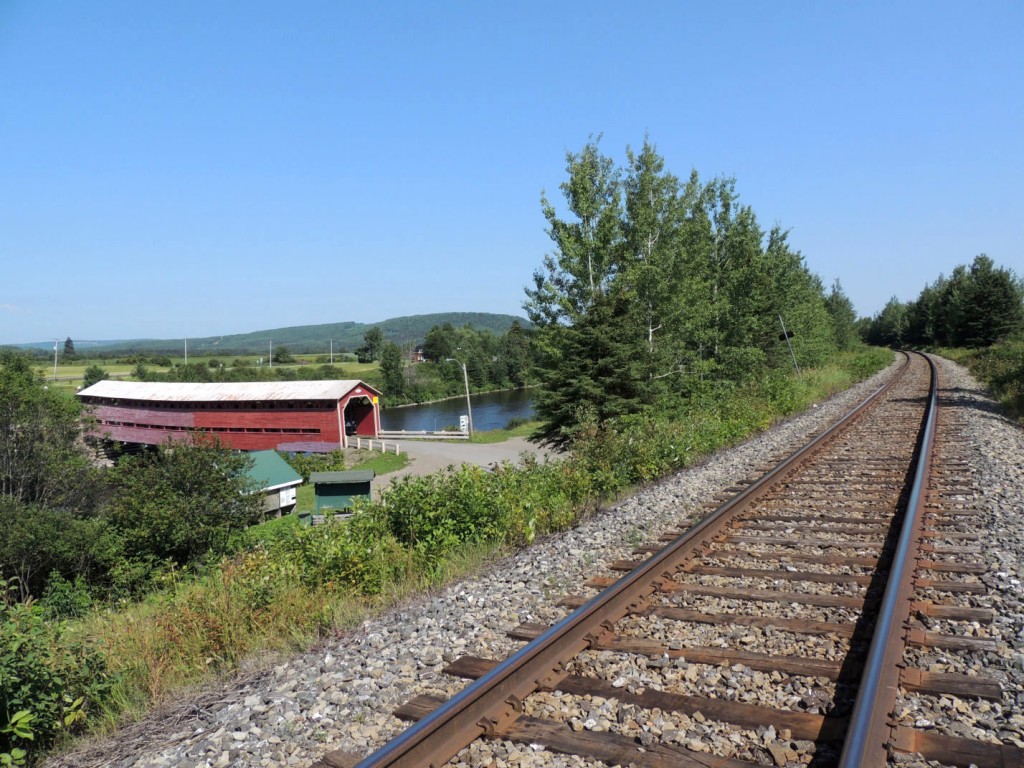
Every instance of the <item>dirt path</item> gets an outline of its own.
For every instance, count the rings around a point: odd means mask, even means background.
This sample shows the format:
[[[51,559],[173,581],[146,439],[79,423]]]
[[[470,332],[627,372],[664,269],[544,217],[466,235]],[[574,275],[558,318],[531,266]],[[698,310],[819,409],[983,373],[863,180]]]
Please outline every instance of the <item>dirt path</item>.
[[[549,454],[549,450],[541,448],[520,437],[514,437],[499,443],[479,444],[451,441],[419,441],[415,440],[397,441],[401,451],[409,456],[410,464],[401,470],[374,478],[372,486],[375,498],[381,488],[385,487],[396,478],[406,475],[424,475],[452,466],[459,466],[464,463],[485,466],[504,462],[519,463],[522,454],[526,453],[542,459]],[[394,443],[388,442],[389,450]]]

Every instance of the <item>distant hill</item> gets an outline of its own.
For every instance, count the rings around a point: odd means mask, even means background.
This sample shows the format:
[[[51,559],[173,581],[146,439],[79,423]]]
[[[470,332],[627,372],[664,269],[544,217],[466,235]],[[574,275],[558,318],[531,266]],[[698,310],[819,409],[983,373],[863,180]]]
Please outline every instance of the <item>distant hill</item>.
[[[255,331],[250,333],[187,339],[189,354],[204,355],[258,354],[267,351],[271,339],[275,347],[286,346],[291,353],[327,353],[332,339],[335,352],[346,350],[353,351],[362,345],[365,333],[373,326],[380,327],[386,339],[400,344],[422,342],[427,332],[435,325],[450,323],[456,327],[471,325],[477,329],[487,329],[498,335],[505,333],[516,319],[526,328],[531,324],[524,318],[502,314],[463,312],[450,312],[398,317],[371,324],[352,322],[287,327]],[[76,340],[76,351],[98,354],[148,352],[179,354],[183,351],[183,338],[171,339],[138,339],[91,344],[80,349]],[[16,346],[52,349],[53,341]]]
[[[54,340],[47,340],[47,341],[0,345],[0,347],[23,349],[34,349],[52,352],[54,348]],[[99,347],[104,347],[113,344],[122,343],[118,340],[84,341],[73,340],[77,352],[91,351]],[[59,349],[63,351],[64,339],[60,339],[58,342]]]

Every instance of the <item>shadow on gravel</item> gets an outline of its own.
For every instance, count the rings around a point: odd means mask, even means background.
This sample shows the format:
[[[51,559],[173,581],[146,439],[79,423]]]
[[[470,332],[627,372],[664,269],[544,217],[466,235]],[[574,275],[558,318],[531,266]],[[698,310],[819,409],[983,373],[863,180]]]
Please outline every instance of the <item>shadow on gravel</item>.
[[[940,408],[947,407],[965,408],[977,411],[1004,424],[1020,428],[1020,423],[1007,416],[1003,406],[991,399],[991,394],[982,388],[974,388],[954,387],[939,390],[938,400]]]

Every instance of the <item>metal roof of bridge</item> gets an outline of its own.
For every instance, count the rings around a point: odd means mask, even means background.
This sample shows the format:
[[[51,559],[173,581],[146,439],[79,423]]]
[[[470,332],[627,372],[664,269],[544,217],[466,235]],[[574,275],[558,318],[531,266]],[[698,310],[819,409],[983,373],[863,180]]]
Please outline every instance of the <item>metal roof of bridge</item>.
[[[81,397],[95,397],[147,401],[172,402],[271,401],[290,400],[339,400],[355,390],[363,390],[359,394],[375,395],[380,393],[360,380],[278,381],[262,382],[192,383],[164,382],[135,382],[112,380],[103,380],[77,393]]]

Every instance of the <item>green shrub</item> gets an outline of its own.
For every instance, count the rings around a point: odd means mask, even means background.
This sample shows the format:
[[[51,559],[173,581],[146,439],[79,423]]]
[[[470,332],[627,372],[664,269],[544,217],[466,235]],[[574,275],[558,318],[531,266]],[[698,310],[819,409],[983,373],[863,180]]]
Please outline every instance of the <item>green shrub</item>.
[[[284,567],[294,566],[298,580],[307,587],[329,589],[336,587],[365,594],[377,594],[387,585],[395,582],[407,569],[409,557],[390,532],[386,520],[377,506],[357,504],[351,518],[310,528],[298,528],[274,550],[272,561]]]
[[[180,566],[190,565],[211,553],[218,554],[225,551],[232,531],[255,522],[261,512],[262,498],[249,492],[250,479],[246,473],[253,463],[251,458],[223,447],[215,437],[194,433],[189,441],[159,446],[156,451],[123,458],[110,472],[114,492],[105,510],[107,519],[122,535],[126,556],[144,562],[170,560]]]
[[[63,622],[49,622],[42,610],[31,602],[15,602],[16,585],[0,580],[0,755],[6,754],[15,760],[19,755],[31,758],[33,752],[46,749],[63,732],[83,730],[90,713],[109,691],[113,682],[102,657],[88,645],[65,637]]]
[[[308,482],[310,474],[314,472],[339,471],[345,469],[344,453],[340,450],[335,450],[328,453],[286,453],[281,455],[297,473],[302,474],[303,482]]]
[[[492,541],[501,538],[497,535],[503,530],[503,510],[490,490],[491,480],[488,472],[480,467],[464,465],[459,468],[416,477],[404,476],[393,482],[384,496],[382,505],[390,531],[397,541],[413,549],[424,562],[433,562],[463,543]]]
[[[92,604],[92,600],[87,584],[82,576],[76,576],[73,582],[64,578],[60,572],[55,570],[49,575],[39,605],[51,619],[63,619],[83,616],[88,611]]]
[[[972,373],[984,382],[995,396],[1014,414],[1019,418],[1024,416],[1024,340],[1010,340],[960,356],[962,362],[968,366]]]

